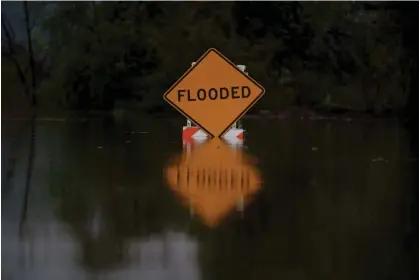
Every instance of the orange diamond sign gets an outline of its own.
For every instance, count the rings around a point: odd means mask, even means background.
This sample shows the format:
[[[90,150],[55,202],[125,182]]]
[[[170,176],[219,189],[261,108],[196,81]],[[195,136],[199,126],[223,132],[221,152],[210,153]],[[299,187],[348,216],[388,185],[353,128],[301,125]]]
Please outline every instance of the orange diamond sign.
[[[240,119],[263,95],[265,91],[263,87],[215,49],[211,48],[164,94],[164,99],[186,117],[198,125],[211,137],[220,137],[230,129],[232,125]]]

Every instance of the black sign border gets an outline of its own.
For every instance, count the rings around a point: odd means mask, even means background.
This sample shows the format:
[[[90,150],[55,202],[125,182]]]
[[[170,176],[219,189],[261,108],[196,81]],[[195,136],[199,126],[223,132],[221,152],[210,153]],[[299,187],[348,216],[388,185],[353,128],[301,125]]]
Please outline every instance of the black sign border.
[[[217,136],[220,138],[230,129],[232,125],[240,119],[251,107],[253,107],[256,102],[260,100],[260,99],[265,93],[265,89],[257,82],[251,77],[247,75],[239,69],[238,69],[236,65],[227,58],[216,49],[215,48],[211,48],[205,52],[196,62],[194,66],[189,69],[167,90],[163,96],[164,100],[176,109],[187,118],[191,120],[196,124],[210,136],[210,138],[216,137],[211,133],[203,126],[200,124],[170,100],[166,96],[180,83],[189,75],[189,73],[193,71],[195,67],[199,65],[199,63],[203,61],[211,52],[215,52],[217,54],[222,58],[242,75],[255,84],[262,91],[260,95],[254,100],[221,132],[221,134]]]

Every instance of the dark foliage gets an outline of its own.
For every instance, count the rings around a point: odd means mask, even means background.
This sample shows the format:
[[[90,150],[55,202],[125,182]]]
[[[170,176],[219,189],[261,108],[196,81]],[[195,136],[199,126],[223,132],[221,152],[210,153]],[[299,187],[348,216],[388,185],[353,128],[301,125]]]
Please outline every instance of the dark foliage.
[[[47,9],[31,30],[30,43],[36,62],[29,60],[20,63],[39,63],[47,74],[42,78],[33,76],[35,90],[44,102],[60,103],[67,107],[78,109],[113,109],[116,102],[123,100],[131,101],[147,111],[161,111],[163,92],[203,53],[210,47],[217,48],[237,64],[246,64],[251,75],[266,87],[267,95],[256,107],[275,111],[295,106],[331,111],[336,110],[378,113],[391,112],[398,113],[417,104],[416,83],[417,69],[413,67],[417,58],[418,42],[416,32],[415,4],[375,2],[344,2],[338,3],[316,2],[87,2],[56,2],[53,6],[45,4],[29,5],[29,18],[34,9]],[[16,56],[26,56],[29,47],[23,49],[10,38],[7,50],[2,48],[2,55],[16,60]],[[10,47],[16,46],[11,54]]]

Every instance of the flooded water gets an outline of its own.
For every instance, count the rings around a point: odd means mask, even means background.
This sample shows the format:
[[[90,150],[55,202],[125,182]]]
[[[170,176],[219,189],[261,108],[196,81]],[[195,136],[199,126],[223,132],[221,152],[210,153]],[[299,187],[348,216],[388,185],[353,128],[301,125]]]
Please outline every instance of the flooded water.
[[[383,121],[344,122],[340,121],[273,121],[245,120],[243,126],[248,131],[242,143],[226,143],[215,141],[204,143],[181,143],[181,122],[162,120],[145,121],[59,120],[55,121],[37,121],[32,132],[31,124],[20,121],[3,123],[2,142],[2,278],[7,279],[211,279],[215,280],[228,279],[414,279],[418,272],[415,263],[418,254],[412,250],[412,232],[417,226],[419,215],[414,212],[418,183],[415,173],[419,163],[407,131],[397,122]]]

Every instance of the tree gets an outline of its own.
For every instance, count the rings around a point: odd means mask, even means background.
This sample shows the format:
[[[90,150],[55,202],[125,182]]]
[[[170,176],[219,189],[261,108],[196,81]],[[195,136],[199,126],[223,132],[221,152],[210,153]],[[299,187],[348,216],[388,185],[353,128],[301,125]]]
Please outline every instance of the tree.
[[[38,41],[43,38],[34,38],[34,32],[38,26],[39,20],[39,12],[47,6],[44,2],[30,3],[23,1],[18,8],[17,12],[14,16],[21,15],[22,18],[14,19],[15,24],[12,24],[9,16],[2,9],[2,47],[2,53],[14,66],[24,92],[32,106],[36,108],[37,102],[37,92],[40,84],[44,76],[44,69],[46,56],[37,49]],[[18,30],[25,35],[18,38],[15,28],[17,23],[24,30]]]
[[[161,94],[209,48],[214,47],[218,49],[235,63],[247,65],[251,76],[263,84],[268,93],[256,106],[277,110],[296,105],[319,109],[337,109],[366,111],[378,113],[403,108],[406,103],[410,64],[403,42],[397,10],[384,3],[304,3],[208,2],[168,3],[140,2],[64,2],[54,4],[44,21],[44,32],[49,35],[42,48],[47,55],[46,61],[51,70],[51,75],[42,85],[37,71],[28,76],[20,75],[30,87],[41,87],[42,94],[50,99],[59,98],[67,107],[83,109],[112,109],[116,100],[127,99],[141,101],[145,108],[163,104]],[[29,69],[40,60],[33,30],[25,33],[32,43],[28,45]],[[23,11],[27,11],[26,23],[33,19],[27,4],[23,4]],[[12,37],[12,32],[4,32],[4,39]],[[9,25],[4,21],[4,29]]]
[[[99,108],[112,109],[114,101],[121,98],[141,98],[136,87],[135,80],[148,73],[149,69],[153,68],[153,54],[143,45],[140,28],[137,21],[144,12],[144,3],[118,2],[106,2],[102,3],[90,2],[78,3],[58,3],[53,14],[47,20],[45,25],[51,36],[51,59],[54,70],[48,91],[64,92],[63,101],[73,107],[85,109]]]

